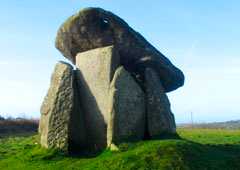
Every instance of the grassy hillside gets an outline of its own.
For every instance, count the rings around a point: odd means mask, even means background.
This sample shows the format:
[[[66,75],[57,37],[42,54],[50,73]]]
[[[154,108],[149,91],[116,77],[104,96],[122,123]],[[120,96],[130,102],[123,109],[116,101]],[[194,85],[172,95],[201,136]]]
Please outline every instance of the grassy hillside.
[[[0,169],[7,170],[22,169],[20,170],[35,169],[42,169],[46,170],[51,169],[70,169],[91,170],[95,169],[102,170],[151,170],[164,169],[168,170],[175,169],[193,169],[195,170],[200,169],[202,170],[207,169],[228,170],[240,169],[240,131],[238,130],[232,131],[226,130],[188,129],[180,129],[179,133],[183,140],[165,140],[145,141],[137,143],[122,144],[119,152],[112,152],[107,150],[95,157],[87,156],[67,156],[60,152],[55,150],[50,150],[42,149],[37,142],[37,136],[25,137],[15,137],[0,139]]]

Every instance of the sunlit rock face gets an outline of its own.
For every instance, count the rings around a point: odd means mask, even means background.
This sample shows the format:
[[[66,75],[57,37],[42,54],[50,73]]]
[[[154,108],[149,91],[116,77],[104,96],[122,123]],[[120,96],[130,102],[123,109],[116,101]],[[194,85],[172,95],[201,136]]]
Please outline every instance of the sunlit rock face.
[[[146,115],[145,110],[146,112],[145,103],[145,96],[143,91],[128,71],[127,71],[121,66],[116,70],[112,81],[110,86],[109,93],[109,110],[110,118],[108,124],[107,138],[108,142],[108,146],[115,145],[125,142],[136,141],[142,140],[144,138],[145,128],[145,119]]]
[[[89,148],[95,148],[97,151],[107,146],[107,125],[110,117],[109,112],[109,98],[108,100],[110,84],[116,69],[119,65],[119,56],[117,50],[112,46],[106,46],[108,47],[99,48],[80,53],[78,53],[76,57],[77,75],[78,83],[80,92],[79,96],[84,113],[85,117],[86,130],[87,136],[87,143]]]

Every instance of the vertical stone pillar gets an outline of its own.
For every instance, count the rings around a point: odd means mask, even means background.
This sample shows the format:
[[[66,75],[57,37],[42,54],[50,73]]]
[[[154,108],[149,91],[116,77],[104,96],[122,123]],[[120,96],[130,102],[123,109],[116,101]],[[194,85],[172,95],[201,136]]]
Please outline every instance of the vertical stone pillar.
[[[119,56],[117,50],[112,46],[106,46],[108,47],[99,48],[91,50],[77,54],[76,59],[76,67],[78,68],[77,75],[79,87],[80,95],[80,102],[84,112],[86,118],[85,120],[87,137],[87,141],[88,147],[97,150],[105,148],[107,144],[107,124],[109,120],[109,114],[108,110],[109,106],[109,92],[110,84],[116,69],[119,65]]]

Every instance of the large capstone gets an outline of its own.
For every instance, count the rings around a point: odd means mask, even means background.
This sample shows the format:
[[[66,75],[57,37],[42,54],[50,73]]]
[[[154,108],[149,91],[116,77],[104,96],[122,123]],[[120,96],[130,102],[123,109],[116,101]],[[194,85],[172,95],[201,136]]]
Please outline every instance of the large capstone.
[[[176,132],[176,127],[175,123],[174,116],[171,111],[170,107],[170,103],[167,96],[164,92],[164,89],[158,76],[156,72],[150,68],[145,69],[145,79],[146,97],[147,117],[147,121],[148,133],[151,139],[152,138],[160,138],[166,135],[173,134],[177,133]]]
[[[41,145],[47,148],[58,148],[64,151],[70,152],[74,149],[76,151],[84,147],[85,143],[85,137],[84,120],[78,100],[78,95],[76,89],[76,82],[73,67],[68,64],[63,62],[59,62],[55,67],[53,74],[52,74],[50,87],[41,107],[41,116],[39,128],[40,136],[40,141]]]
[[[107,47],[90,50],[86,52],[78,53],[76,57],[76,65],[79,70],[78,70],[77,74],[79,86],[80,96],[80,100],[85,116],[85,120],[87,137],[87,141],[88,147],[95,150],[99,150],[104,148],[107,144],[107,124],[109,121],[110,116],[109,115],[109,92],[110,84],[116,69],[119,65],[119,58],[118,51],[112,45]]]
[[[166,92],[173,91],[184,84],[184,76],[181,70],[177,68],[160,52],[154,47],[142,36],[131,28],[124,20],[112,13],[99,8],[86,8],[71,17],[64,23],[63,23],[58,32],[55,45],[61,51],[63,55],[74,63],[76,63],[76,56],[78,53],[97,48],[112,45],[119,48],[120,63],[130,72],[143,79],[144,75],[144,71],[146,67],[150,67],[157,73]]]
[[[121,65],[116,71],[110,87],[109,99],[110,103],[109,102],[110,119],[108,125],[108,145],[110,146],[113,144],[119,144],[123,142],[136,141],[140,140],[144,138],[145,110],[145,104],[144,93],[137,83],[135,81],[131,75]]]

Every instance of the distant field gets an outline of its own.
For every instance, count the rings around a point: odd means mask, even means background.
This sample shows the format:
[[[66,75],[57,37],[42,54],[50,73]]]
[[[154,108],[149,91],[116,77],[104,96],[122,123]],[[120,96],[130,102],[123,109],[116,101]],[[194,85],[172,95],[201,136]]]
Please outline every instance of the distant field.
[[[12,170],[16,169],[23,170],[43,169],[45,170],[52,169],[56,170],[61,169],[69,169],[92,170],[96,169],[101,170],[151,170],[164,169],[168,170],[175,169],[184,169],[203,170],[207,169],[226,170],[240,170],[240,130],[226,130],[204,129],[179,129],[178,131],[182,139],[160,140],[144,141],[136,143],[131,143],[120,145],[120,151],[116,152],[112,152],[107,150],[94,157],[88,156],[67,156],[60,152],[55,150],[47,150],[40,147],[38,143],[38,135],[27,137],[12,137],[0,139],[0,170]]]
[[[26,136],[31,135],[37,132],[38,126],[38,120],[30,119],[25,119],[21,118],[17,119],[3,119],[0,119],[0,138],[11,136]],[[1,118],[1,116],[0,117]]]
[[[193,126],[195,128],[213,129],[231,129],[235,130],[240,129],[240,120],[233,120],[231,121],[220,122],[204,123],[196,123],[192,125],[193,124],[179,124],[178,127],[189,128],[191,128]]]

